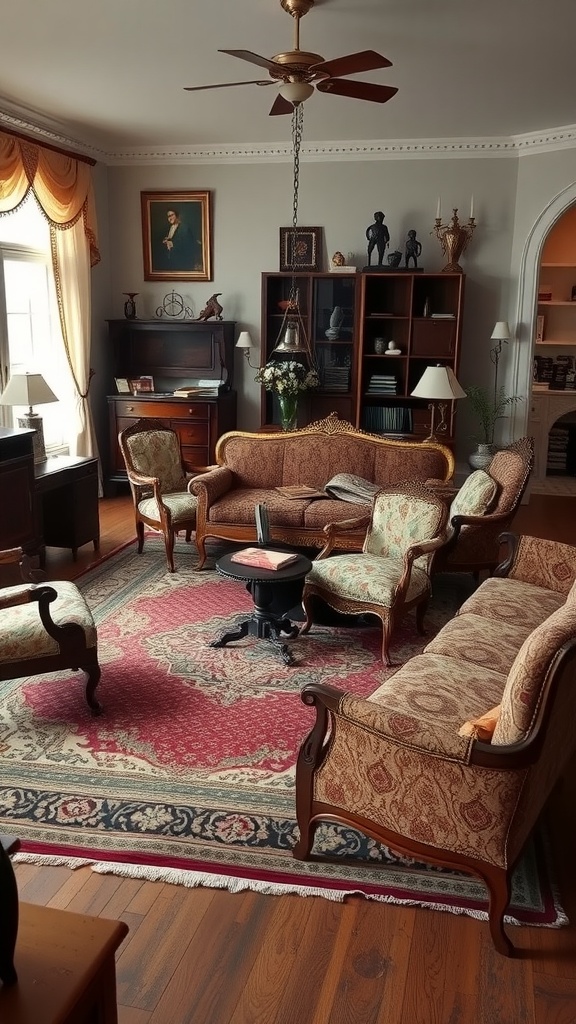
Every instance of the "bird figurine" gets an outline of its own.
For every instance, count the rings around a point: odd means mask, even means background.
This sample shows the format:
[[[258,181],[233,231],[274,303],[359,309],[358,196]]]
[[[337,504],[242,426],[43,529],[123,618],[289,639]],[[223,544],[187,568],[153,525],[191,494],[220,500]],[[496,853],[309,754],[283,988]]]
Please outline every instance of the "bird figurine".
[[[217,320],[223,320],[222,314],[223,308],[218,299],[222,293],[214,293],[208,300],[205,306],[198,315],[197,320],[206,321],[213,317]]]

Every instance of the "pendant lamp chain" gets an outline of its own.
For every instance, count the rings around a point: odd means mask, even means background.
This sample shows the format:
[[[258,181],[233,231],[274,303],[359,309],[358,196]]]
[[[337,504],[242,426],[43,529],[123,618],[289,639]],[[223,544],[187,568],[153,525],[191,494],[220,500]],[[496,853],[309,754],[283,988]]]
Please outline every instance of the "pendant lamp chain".
[[[297,304],[296,274],[297,258],[297,235],[300,163],[300,153],[303,131],[303,104],[299,103],[294,106],[291,125],[293,152],[293,206],[292,229],[291,264],[292,279],[289,299],[292,303]]]

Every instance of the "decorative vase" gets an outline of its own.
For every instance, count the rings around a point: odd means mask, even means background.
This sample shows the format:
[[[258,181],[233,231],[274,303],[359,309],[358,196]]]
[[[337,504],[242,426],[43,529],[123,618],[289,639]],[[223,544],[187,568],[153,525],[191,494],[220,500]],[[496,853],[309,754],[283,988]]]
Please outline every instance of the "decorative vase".
[[[494,449],[492,445],[484,443],[479,443],[476,451],[470,454],[468,458],[468,461],[473,470],[482,469],[486,469],[491,462],[494,454]]]
[[[124,314],[127,319],[136,319],[136,310],[135,297],[140,293],[122,293],[127,296],[127,300],[124,304]]]
[[[384,337],[376,337],[374,341],[374,352],[379,355],[383,354],[386,348],[386,343]]]
[[[278,394],[278,400],[280,415],[281,426],[283,431],[290,431],[295,430],[297,426],[298,398],[297,394]]]

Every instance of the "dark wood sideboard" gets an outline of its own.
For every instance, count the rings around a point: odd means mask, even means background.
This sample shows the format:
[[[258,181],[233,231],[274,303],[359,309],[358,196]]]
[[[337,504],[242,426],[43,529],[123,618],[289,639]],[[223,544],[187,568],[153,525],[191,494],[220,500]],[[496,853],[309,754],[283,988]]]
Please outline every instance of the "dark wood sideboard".
[[[96,551],[99,545],[98,478],[98,459],[90,457],[58,456],[50,457],[41,463],[34,464],[33,449],[33,431],[0,427],[0,548],[22,547],[27,554],[39,556],[43,565],[46,545],[70,548],[75,559],[77,548],[92,540]]]
[[[108,396],[109,418],[109,482],[126,482],[125,466],[118,444],[118,433],[140,418],[159,418],[178,433],[184,464],[189,471],[213,463],[216,442],[223,433],[236,428],[237,395],[233,388],[234,343],[235,323],[231,321],[153,320],[108,320],[113,378],[122,382],[148,375],[152,377],[154,390],[149,393],[118,393],[114,380]],[[173,392],[181,387],[205,385],[206,393],[187,397],[176,397]]]

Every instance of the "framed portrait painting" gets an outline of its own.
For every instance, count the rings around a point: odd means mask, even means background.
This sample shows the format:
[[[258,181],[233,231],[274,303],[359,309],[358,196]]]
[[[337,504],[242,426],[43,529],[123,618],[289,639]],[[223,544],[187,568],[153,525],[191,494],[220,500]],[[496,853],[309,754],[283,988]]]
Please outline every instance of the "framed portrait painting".
[[[291,271],[294,267],[299,270],[320,271],[321,251],[321,241],[322,229],[318,227],[297,227],[295,236],[293,227],[280,227],[280,271]]]
[[[148,281],[212,281],[211,225],[211,193],[207,191],[156,191],[141,193],[144,277]]]

